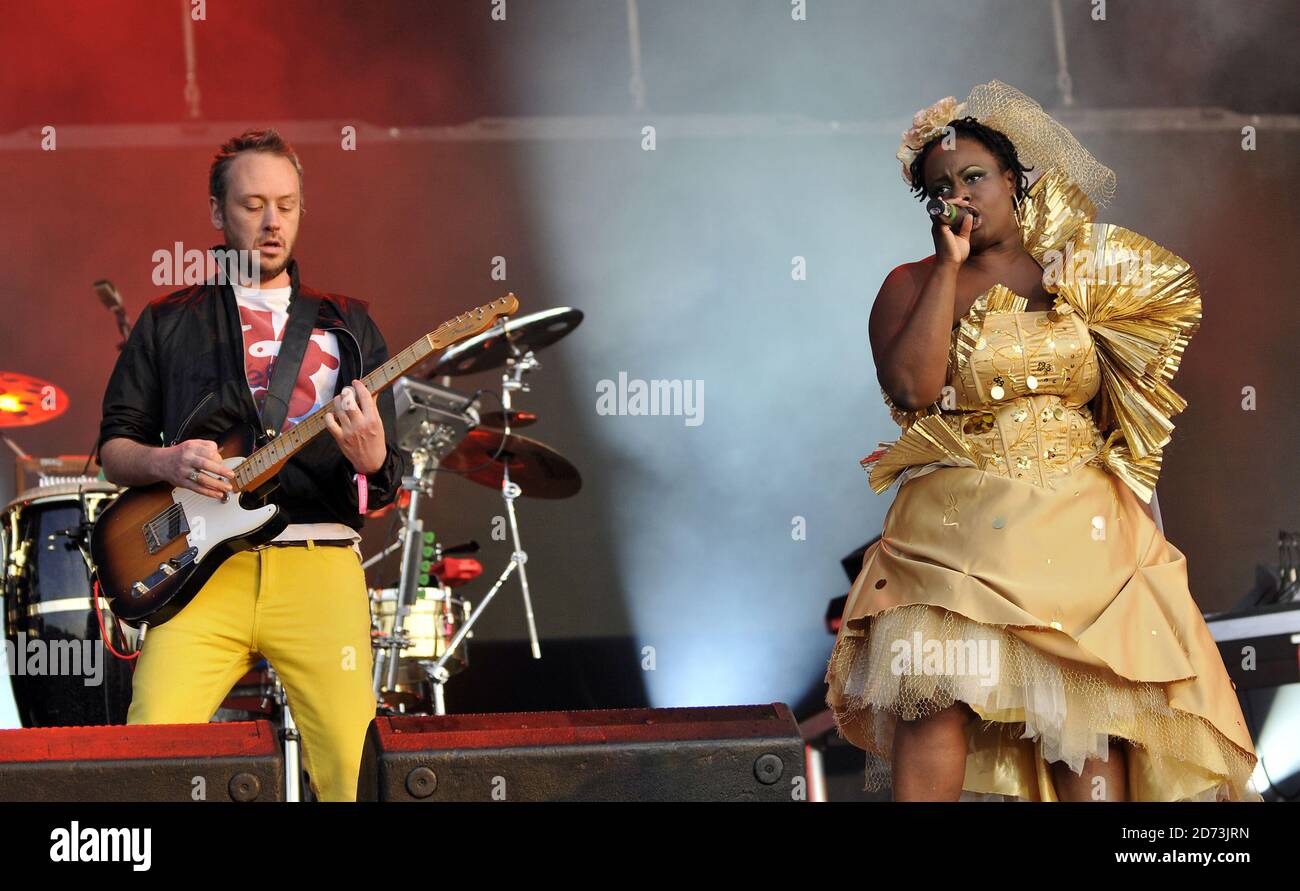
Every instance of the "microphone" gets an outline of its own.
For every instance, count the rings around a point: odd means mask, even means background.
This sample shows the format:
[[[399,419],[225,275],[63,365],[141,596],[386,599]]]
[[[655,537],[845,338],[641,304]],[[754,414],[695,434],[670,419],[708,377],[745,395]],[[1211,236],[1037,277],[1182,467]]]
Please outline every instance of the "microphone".
[[[117,347],[119,351],[123,349],[130,332],[130,326],[122,299],[114,285],[108,280],[97,280],[93,286],[96,294],[102,304],[114,314],[121,339]]]
[[[955,232],[960,230],[966,217],[971,215],[969,210],[962,206],[947,203],[938,197],[933,197],[926,204],[927,213],[934,219],[951,228]]]
[[[93,285],[95,292],[102,304],[116,315],[120,317],[125,315],[125,308],[121,297],[114,285],[109,280],[98,280]]]

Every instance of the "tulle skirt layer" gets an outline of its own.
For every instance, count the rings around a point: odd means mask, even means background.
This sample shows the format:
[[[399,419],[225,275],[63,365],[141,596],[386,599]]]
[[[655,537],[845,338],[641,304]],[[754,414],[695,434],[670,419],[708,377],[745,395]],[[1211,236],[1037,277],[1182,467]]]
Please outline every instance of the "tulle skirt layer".
[[[1129,682],[1108,671],[1043,654],[997,626],[984,625],[943,609],[922,604],[894,608],[873,618],[865,635],[843,637],[836,644],[828,674],[835,686],[830,696],[837,725],[845,739],[878,757],[867,760],[866,789],[888,789],[892,780],[893,736],[897,720],[916,720],[963,701],[982,720],[969,724],[965,799],[1056,800],[1048,763],[1062,762],[1078,775],[1087,759],[1107,759],[1111,737],[1126,742],[1127,799],[1133,801],[1216,800],[1259,799],[1249,780],[1255,763],[1202,718],[1173,709],[1161,684]]]

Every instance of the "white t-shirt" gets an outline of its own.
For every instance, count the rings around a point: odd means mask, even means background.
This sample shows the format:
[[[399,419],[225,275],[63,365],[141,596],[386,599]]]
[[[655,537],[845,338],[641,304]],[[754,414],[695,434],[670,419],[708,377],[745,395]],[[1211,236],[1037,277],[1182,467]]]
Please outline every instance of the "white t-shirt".
[[[291,288],[253,289],[233,284],[241,322],[245,371],[251,393],[259,412],[263,409],[274,361],[278,354],[287,320]],[[337,334],[314,329],[293,390],[285,422],[280,432],[288,429],[331,399],[336,389],[340,363],[340,355]],[[349,539],[355,542],[361,539],[355,530],[341,523],[289,524],[273,541],[299,541],[307,539]]]

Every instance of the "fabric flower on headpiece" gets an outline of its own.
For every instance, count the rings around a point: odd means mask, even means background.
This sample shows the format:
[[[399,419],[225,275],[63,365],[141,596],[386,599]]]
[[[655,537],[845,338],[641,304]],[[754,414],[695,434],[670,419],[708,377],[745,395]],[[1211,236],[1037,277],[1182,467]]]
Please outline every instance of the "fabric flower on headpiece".
[[[957,103],[956,98],[950,95],[915,113],[911,128],[903,132],[901,144],[896,156],[902,163],[902,174],[904,181],[911,185],[910,170],[911,163],[929,140],[940,133],[949,122],[964,115],[966,103]]]

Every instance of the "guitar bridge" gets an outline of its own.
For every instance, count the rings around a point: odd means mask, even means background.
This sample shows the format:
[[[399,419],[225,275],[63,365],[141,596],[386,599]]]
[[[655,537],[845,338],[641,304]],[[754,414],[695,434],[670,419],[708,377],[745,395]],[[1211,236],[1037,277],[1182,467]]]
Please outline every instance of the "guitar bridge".
[[[194,561],[198,553],[198,548],[190,547],[185,551],[160,564],[158,570],[143,580],[136,580],[131,587],[131,592],[133,597],[145,596],[161,583],[181,569]]]
[[[151,556],[161,550],[181,535],[190,533],[186,516],[182,505],[175,503],[141,526],[148,552]]]

